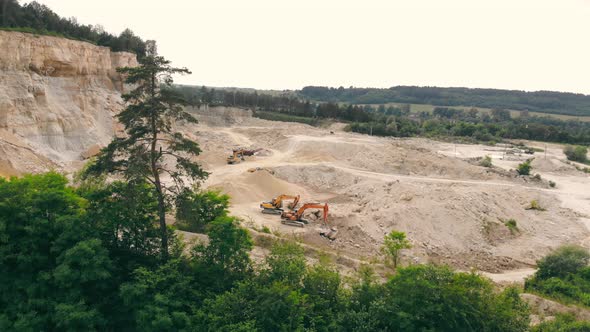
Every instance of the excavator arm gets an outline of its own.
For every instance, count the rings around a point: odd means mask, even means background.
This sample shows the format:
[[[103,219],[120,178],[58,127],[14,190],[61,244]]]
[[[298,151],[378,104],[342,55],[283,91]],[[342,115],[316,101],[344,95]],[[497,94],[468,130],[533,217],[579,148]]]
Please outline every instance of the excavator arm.
[[[303,215],[306,210],[311,209],[322,209],[324,213],[323,212],[323,216],[324,222],[327,222],[328,212],[328,204],[307,203],[302,206],[296,211],[288,212],[283,212],[281,216],[283,221],[283,223],[291,225],[303,227],[303,225],[308,223],[307,220],[303,219]]]
[[[328,223],[328,213],[329,211],[328,204],[307,203],[305,204],[295,212],[283,212],[281,216],[283,225],[284,224],[302,227],[309,222],[303,218],[304,212],[309,209],[323,209],[323,222],[327,229],[321,231],[320,235],[325,237],[333,241],[336,237],[337,230]]]

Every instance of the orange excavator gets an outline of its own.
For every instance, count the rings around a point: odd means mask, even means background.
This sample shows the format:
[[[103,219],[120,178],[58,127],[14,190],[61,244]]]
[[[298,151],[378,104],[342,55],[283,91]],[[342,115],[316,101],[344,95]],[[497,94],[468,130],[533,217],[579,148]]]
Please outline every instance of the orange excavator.
[[[230,155],[227,159],[227,163],[230,164],[236,164],[240,162],[241,161],[245,161],[244,156],[251,156],[258,152],[263,150],[264,149],[249,150],[239,148],[241,149],[235,149],[232,151],[232,155]]]
[[[337,232],[337,230],[329,225],[328,220],[328,204],[307,203],[302,206],[296,211],[284,212],[281,215],[281,221],[283,224],[295,226],[304,227],[304,225],[309,223],[309,221],[303,218],[304,212],[309,209],[323,209],[323,223],[329,230],[320,232],[320,236],[321,235],[331,240],[334,240]]]
[[[292,200],[294,201],[286,206],[291,210],[295,209],[300,199],[299,195],[295,196],[282,194],[275,198],[270,201],[264,202],[260,204],[260,208],[262,208],[262,213],[269,214],[283,214],[283,200]]]

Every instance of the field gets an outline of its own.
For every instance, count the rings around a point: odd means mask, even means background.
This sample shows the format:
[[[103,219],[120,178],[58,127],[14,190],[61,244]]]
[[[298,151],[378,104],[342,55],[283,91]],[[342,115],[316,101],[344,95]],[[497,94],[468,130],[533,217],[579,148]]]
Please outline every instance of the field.
[[[590,122],[590,116],[577,116],[558,114],[554,114],[534,112],[529,112],[529,116],[551,117],[566,121],[571,120]],[[410,109],[412,113],[416,113],[425,112],[431,113],[436,106],[435,105],[419,104],[412,104]],[[520,116],[520,111],[514,110],[510,110],[512,117],[516,117]],[[449,106],[450,108],[454,108],[468,110],[472,107],[461,106]],[[488,108],[477,108],[479,111],[488,113],[492,110]],[[385,106],[396,106],[398,107],[402,104],[390,103]]]

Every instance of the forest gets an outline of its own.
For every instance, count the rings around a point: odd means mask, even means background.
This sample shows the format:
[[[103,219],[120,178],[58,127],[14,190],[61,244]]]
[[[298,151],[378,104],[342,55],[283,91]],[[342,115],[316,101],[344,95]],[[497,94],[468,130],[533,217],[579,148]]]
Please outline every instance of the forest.
[[[266,242],[271,251],[262,262],[253,262],[248,254],[255,243],[249,231],[241,227],[239,220],[227,214],[227,200],[214,194],[199,202],[214,206],[208,214],[200,214],[199,224],[210,240],[188,246],[169,225],[169,254],[166,260],[161,254],[160,235],[157,224],[157,200],[151,187],[145,182],[109,182],[95,178],[73,185],[62,175],[55,172],[0,180],[0,329],[4,331],[294,331],[423,331],[428,330],[527,331],[529,308],[520,300],[517,289],[496,290],[490,281],[473,273],[455,272],[444,266],[421,265],[399,268],[382,282],[369,265],[362,267],[356,276],[349,278],[340,274],[334,263],[325,258],[314,264],[307,263],[303,248],[295,242],[277,238]],[[189,208],[192,201],[188,200],[183,207]]]
[[[423,104],[452,107],[461,106],[497,109],[520,110],[526,110],[534,112],[580,116],[590,116],[590,96],[572,93],[547,91],[540,91],[530,92],[514,90],[488,89],[424,87],[412,86],[397,86],[385,89],[373,88],[357,88],[353,87],[347,88],[342,87],[334,88],[315,86],[307,86],[297,92],[304,98],[319,102],[332,102],[356,104],[379,104],[396,103]]]
[[[255,92],[248,92],[225,89],[188,86],[175,86],[175,89],[195,107],[202,105],[234,106],[254,109],[257,117],[270,120],[299,122],[313,125],[317,125],[328,119],[346,122],[350,131],[381,136],[405,137],[420,136],[435,138],[457,137],[480,142],[498,142],[504,139],[526,139],[551,142],[586,145],[590,145],[590,122],[563,120],[551,117],[532,116],[528,111],[522,111],[519,117],[512,117],[509,111],[502,109],[494,109],[488,112],[474,108],[467,110],[461,108],[435,107],[433,112],[411,113],[409,103],[398,106],[386,105],[361,105],[327,102],[320,103],[302,99],[292,94],[273,95]]]
[[[109,47],[114,51],[125,51],[132,52],[141,57],[145,55],[146,45],[144,41],[133,33],[130,29],[127,29],[118,36],[113,35],[105,31],[103,27],[99,25],[87,25],[79,24],[75,18],[62,18],[46,6],[34,1],[21,6],[17,0],[0,0],[0,30],[17,31],[45,35],[49,35],[90,42],[97,45]]]

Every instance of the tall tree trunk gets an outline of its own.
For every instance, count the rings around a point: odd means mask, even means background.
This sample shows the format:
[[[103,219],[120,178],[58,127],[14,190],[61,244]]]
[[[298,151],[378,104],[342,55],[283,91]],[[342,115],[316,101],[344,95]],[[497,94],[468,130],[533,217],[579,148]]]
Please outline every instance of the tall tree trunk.
[[[166,219],[165,213],[166,213],[165,201],[157,163],[157,151],[158,131],[156,125],[156,119],[157,115],[155,110],[152,110],[151,122],[152,138],[150,150],[151,154],[151,169],[154,180],[158,202],[158,210],[161,238],[161,254],[164,261],[168,261],[168,243]],[[156,86],[157,82],[154,71],[151,78],[151,91],[152,100],[154,100],[156,93]]]
[[[159,176],[157,176],[156,185],[157,194],[158,198],[158,210],[160,227],[161,237],[161,248],[162,260],[167,261],[169,255],[168,252],[168,244],[167,229],[165,212],[165,202],[163,193],[161,187]]]

